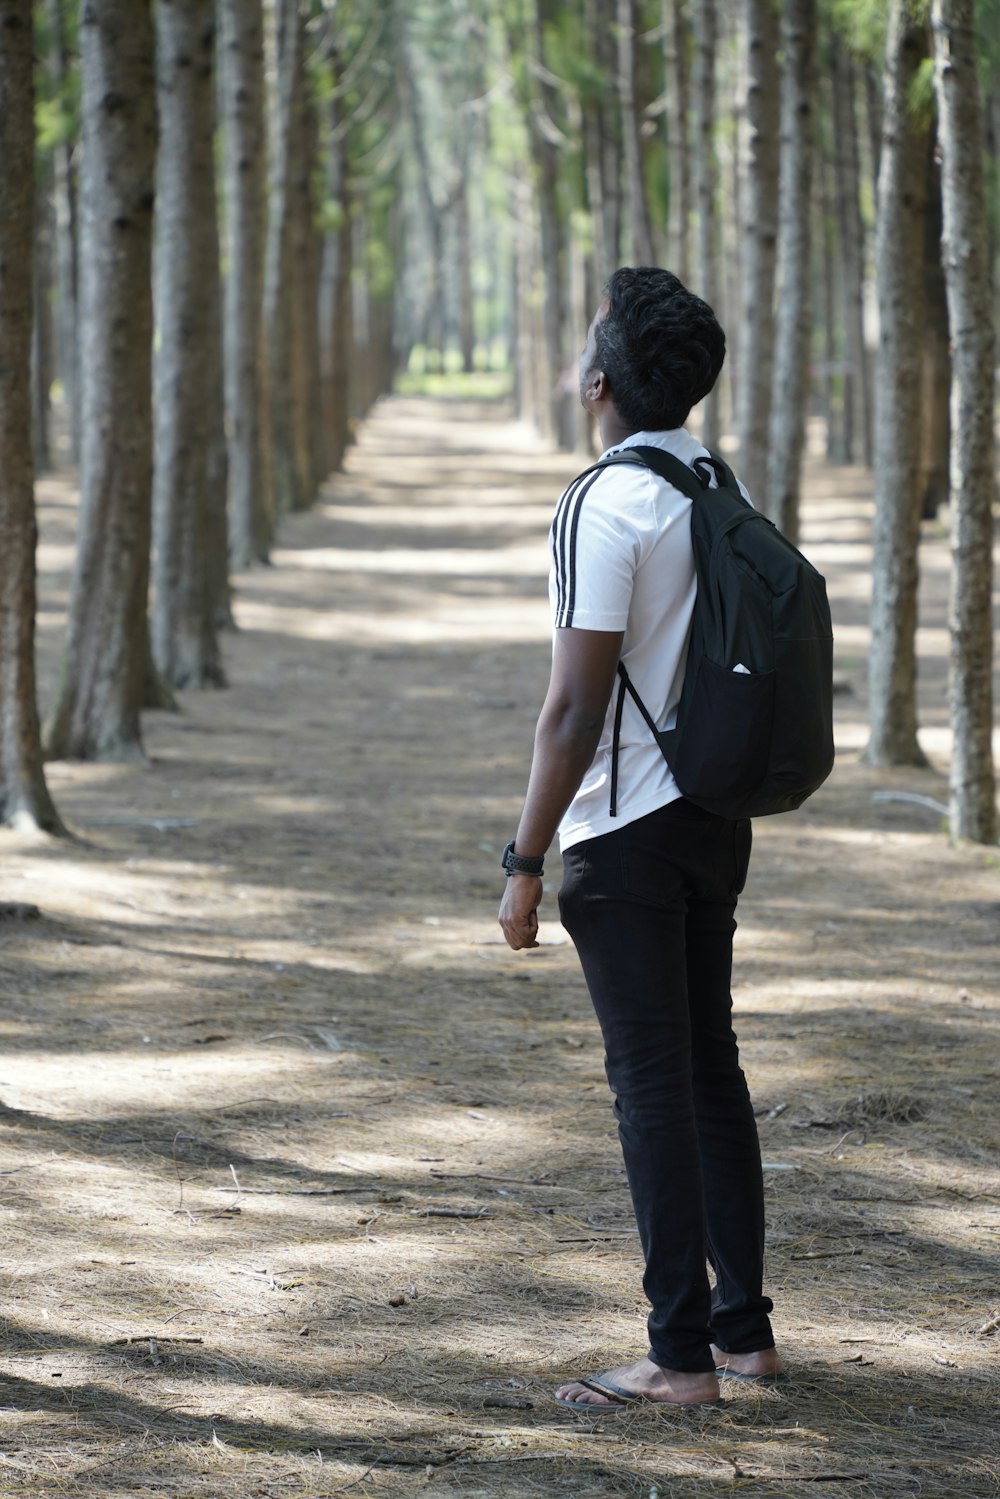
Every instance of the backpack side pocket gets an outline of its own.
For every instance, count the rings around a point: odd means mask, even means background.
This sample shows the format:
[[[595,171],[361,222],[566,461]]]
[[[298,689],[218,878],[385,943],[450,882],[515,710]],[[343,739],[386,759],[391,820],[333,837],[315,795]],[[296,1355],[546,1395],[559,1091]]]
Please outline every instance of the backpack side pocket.
[[[770,756],[775,695],[775,672],[771,671],[755,673],[731,671],[702,657],[696,665],[697,676],[691,689],[681,734],[673,737],[671,768],[683,794],[706,805],[716,801],[742,801],[757,790],[767,774]],[[741,815],[721,809],[722,815]]]

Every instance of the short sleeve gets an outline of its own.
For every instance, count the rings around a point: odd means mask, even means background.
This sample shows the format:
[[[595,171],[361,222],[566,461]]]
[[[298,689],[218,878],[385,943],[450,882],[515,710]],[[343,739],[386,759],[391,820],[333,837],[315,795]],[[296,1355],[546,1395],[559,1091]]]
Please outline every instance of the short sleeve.
[[[635,573],[641,554],[641,539],[629,502],[635,485],[610,482],[611,473],[598,476],[600,482],[571,486],[559,503],[550,537],[552,564],[552,596],[555,628],[577,628],[605,631],[624,630],[627,626]]]

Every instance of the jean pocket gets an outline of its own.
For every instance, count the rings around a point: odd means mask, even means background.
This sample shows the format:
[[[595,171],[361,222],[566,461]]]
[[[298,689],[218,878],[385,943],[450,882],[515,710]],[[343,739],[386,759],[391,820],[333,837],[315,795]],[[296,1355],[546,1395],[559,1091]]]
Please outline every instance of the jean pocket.
[[[621,857],[623,889],[630,901],[664,910],[671,908],[676,904],[678,877],[676,868],[670,859],[642,848],[632,847],[623,849]]]

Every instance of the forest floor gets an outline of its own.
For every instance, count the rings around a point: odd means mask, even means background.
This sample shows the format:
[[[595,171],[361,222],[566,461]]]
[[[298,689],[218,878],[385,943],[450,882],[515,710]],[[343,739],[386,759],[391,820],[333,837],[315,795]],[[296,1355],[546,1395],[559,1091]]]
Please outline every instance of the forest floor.
[[[273,566],[237,579],[237,632],[226,640],[230,690],[184,696],[182,713],[147,716],[149,767],[52,764],[49,783],[78,843],[3,836],[0,899],[36,903],[41,917],[0,923],[0,1193],[4,1273],[0,1384],[0,1494],[85,1499],[439,1495],[607,1497],[968,1495],[1000,1494],[1000,1157],[998,1153],[999,851],[950,846],[934,806],[876,796],[904,791],[944,802],[947,543],[938,523],[925,525],[920,653],[926,770],[876,772],[859,763],[865,729],[870,480],[810,458],[804,546],[829,576],[837,628],[839,762],[831,780],[798,814],[760,821],[735,955],[738,1026],[761,1128],[769,1214],[768,1284],[791,1379],[773,1390],[727,1382],[720,1410],[643,1409],[597,1420],[571,1416],[551,1403],[556,1383],[644,1351],[640,1265],[594,1023],[574,954],[557,924],[552,866],[539,951],[511,954],[496,929],[501,853],[519,810],[549,657],[544,531],[574,459],[548,453],[499,406],[397,398],[381,403],[313,512],[285,518]],[[68,477],[41,483],[41,654],[45,699],[51,696],[66,608],[76,495]]]

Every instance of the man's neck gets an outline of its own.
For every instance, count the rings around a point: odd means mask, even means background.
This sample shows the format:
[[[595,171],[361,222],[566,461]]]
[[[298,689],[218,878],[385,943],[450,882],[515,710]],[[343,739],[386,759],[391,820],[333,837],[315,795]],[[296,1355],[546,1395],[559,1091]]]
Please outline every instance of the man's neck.
[[[609,409],[600,412],[598,423],[603,451],[620,444],[640,430],[628,427],[621,419],[612,404]]]

